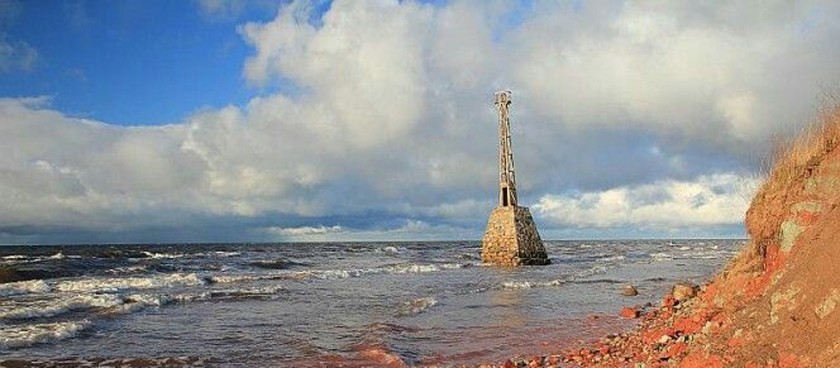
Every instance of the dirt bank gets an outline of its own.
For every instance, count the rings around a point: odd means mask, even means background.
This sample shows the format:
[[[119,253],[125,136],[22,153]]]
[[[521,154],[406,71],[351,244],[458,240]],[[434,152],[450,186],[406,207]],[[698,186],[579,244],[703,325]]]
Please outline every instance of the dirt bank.
[[[722,272],[700,289],[698,295],[679,302],[669,294],[657,308],[642,312],[640,327],[628,333],[603,339],[597,344],[567,353],[561,364],[576,366],[634,367],[641,362],[646,367],[670,366],[683,367],[840,367],[840,264],[840,120],[840,106],[823,112],[814,128],[779,148],[765,182],[759,189],[747,213],[746,223],[750,241]]]

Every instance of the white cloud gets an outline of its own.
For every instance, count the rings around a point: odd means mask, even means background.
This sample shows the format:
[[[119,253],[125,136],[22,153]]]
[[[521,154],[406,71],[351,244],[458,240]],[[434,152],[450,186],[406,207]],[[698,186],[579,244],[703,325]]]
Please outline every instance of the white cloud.
[[[527,90],[537,112],[577,129],[587,129],[593,125],[678,135],[736,152],[746,142],[746,149],[755,149],[773,133],[790,130],[784,126],[808,113],[821,89],[838,81],[838,68],[829,65],[839,55],[837,49],[825,43],[836,35],[837,5],[824,2],[743,2],[708,5],[687,1],[672,2],[628,2],[609,9],[596,3],[584,3],[580,12],[564,12],[555,4],[544,4],[533,20],[528,20],[509,43],[517,59],[511,66],[515,83]]]
[[[556,227],[651,227],[708,226],[740,222],[745,201],[734,187],[738,175],[714,172],[748,172],[767,149],[767,137],[806,120],[820,87],[840,77],[837,48],[839,5],[819,2],[762,2],[705,5],[692,2],[565,3],[537,2],[530,8],[516,8],[511,2],[457,1],[438,6],[407,1],[335,1],[318,21],[313,3],[297,2],[282,6],[273,21],[242,24],[238,32],[255,51],[244,63],[243,77],[254,85],[295,84],[291,94],[273,93],[252,99],[245,105],[199,111],[178,124],[153,127],[118,127],[65,115],[41,99],[1,99],[0,109],[0,230],[24,227],[68,227],[92,230],[182,226],[197,218],[243,219],[243,227],[263,228],[265,223],[276,224],[275,233],[304,222],[329,224],[299,231],[345,236],[411,235],[435,232],[458,234],[471,225],[482,231],[487,209],[496,201],[496,118],[490,101],[495,88],[514,90],[513,129],[520,196]],[[299,219],[370,218],[368,223],[331,232],[334,221],[303,221]],[[208,1],[198,3],[207,11],[235,12],[236,3]],[[392,221],[417,221],[429,227],[401,233]],[[0,71],[4,61],[0,42]]]
[[[341,226],[336,225],[327,227],[328,226],[320,225],[322,226],[313,227],[309,226],[289,228],[279,227],[269,227],[264,229],[265,232],[274,235],[278,235],[286,238],[290,237],[295,238],[304,238],[316,235],[322,235],[332,233],[341,233],[345,231]]]
[[[602,228],[615,227],[637,227],[666,229],[738,224],[742,222],[750,200],[759,183],[759,178],[728,173],[701,176],[693,181],[666,180],[644,185],[614,188],[599,192],[590,192],[571,195],[546,194],[533,206],[534,212],[555,226],[590,227]]]
[[[247,79],[256,83],[265,83],[276,74],[285,76],[310,92],[300,103],[300,108],[316,110],[319,116],[306,122],[312,128],[333,136],[338,134],[345,143],[366,148],[381,144],[385,141],[403,137],[419,122],[425,109],[425,74],[423,48],[428,23],[432,15],[431,7],[423,7],[410,3],[398,4],[394,2],[356,2],[338,1],[323,18],[324,26],[317,30],[307,22],[309,17],[301,3],[296,3],[281,13],[275,21],[265,24],[250,23],[241,28],[241,32],[247,41],[256,47],[258,53],[246,62],[245,75]]]

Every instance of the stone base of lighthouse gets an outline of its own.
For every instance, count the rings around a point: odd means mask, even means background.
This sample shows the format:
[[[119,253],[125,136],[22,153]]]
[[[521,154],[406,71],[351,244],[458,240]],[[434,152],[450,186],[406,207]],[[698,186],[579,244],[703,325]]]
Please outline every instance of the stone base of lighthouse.
[[[492,211],[489,218],[487,228],[482,243],[481,260],[485,263],[504,266],[535,265],[546,265],[550,262],[535,224],[528,208],[517,206],[499,206]]]

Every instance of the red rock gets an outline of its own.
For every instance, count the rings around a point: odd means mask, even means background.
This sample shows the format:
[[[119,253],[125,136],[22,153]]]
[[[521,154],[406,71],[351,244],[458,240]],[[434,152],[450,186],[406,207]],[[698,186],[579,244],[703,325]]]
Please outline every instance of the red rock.
[[[662,301],[661,306],[667,308],[673,308],[676,304],[677,300],[673,297],[675,296],[669,294],[664,297]]]
[[[610,347],[602,344],[603,345],[599,347],[599,353],[603,355],[609,354],[610,350]]]
[[[506,360],[502,366],[504,368],[517,368],[515,363],[512,360],[508,359],[507,362]]]
[[[669,336],[674,335],[674,331],[669,328],[662,328],[658,329],[652,329],[642,332],[642,342],[647,345],[651,345],[658,342],[663,336]]]
[[[624,306],[621,310],[619,314],[620,317],[626,319],[631,319],[638,318],[640,314],[640,311],[634,308]]]
[[[670,345],[667,349],[667,353],[671,358],[680,356],[682,354],[688,349],[688,345],[686,343],[678,342]]]
[[[683,368],[724,368],[723,361],[721,358],[715,355],[704,355],[700,353],[691,353],[683,359],[680,363],[678,367]]]
[[[674,330],[684,332],[682,333],[686,335],[690,335],[700,331],[705,323],[703,323],[701,318],[679,318],[674,322],[673,326]]]

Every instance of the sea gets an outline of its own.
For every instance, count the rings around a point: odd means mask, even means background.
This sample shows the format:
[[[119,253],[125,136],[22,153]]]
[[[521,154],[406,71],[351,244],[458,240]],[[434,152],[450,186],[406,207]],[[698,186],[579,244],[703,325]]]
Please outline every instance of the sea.
[[[744,240],[629,240],[621,241],[545,241],[552,265],[511,268],[489,267],[480,262],[480,241],[334,243],[0,246],[0,366],[65,366],[359,367],[374,366],[398,359],[410,366],[451,366],[498,362],[516,355],[559,353],[576,345],[631,327],[634,321],[622,321],[616,316],[621,307],[657,303],[675,281],[701,283],[711,277],[743,244]],[[622,296],[621,287],[634,284],[640,294],[634,297]]]

